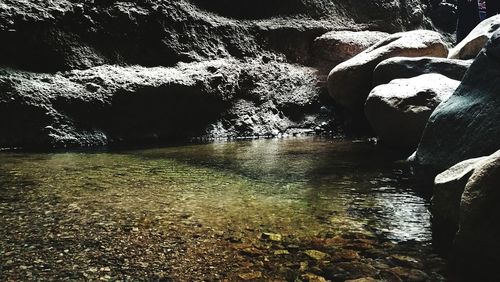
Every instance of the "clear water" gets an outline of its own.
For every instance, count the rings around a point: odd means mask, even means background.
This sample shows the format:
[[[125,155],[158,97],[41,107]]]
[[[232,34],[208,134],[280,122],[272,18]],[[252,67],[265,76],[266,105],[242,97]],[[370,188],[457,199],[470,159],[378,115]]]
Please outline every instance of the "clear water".
[[[286,279],[292,281],[306,272],[325,274],[337,262],[313,261],[304,254],[309,248],[326,252],[333,258],[345,253],[353,255],[342,259],[374,265],[382,278],[387,267],[397,266],[389,256],[398,254],[409,255],[424,263],[420,268],[432,276],[435,271],[443,274],[445,269],[430,249],[431,234],[428,201],[418,195],[403,153],[384,150],[369,143],[310,138],[226,142],[135,150],[38,153],[18,152],[0,152],[0,280],[132,280],[137,279],[175,281],[234,281],[249,273],[263,275],[261,280]],[[263,232],[279,233],[284,240],[277,242],[262,240]],[[288,255],[274,254],[287,249]],[[355,273],[350,278],[362,277]]]
[[[0,210],[4,223],[11,214],[12,206],[39,206],[55,204],[67,207],[66,212],[88,210],[87,216],[123,214],[140,214],[154,219],[157,226],[168,226],[179,219],[209,227],[216,232],[231,230],[254,230],[258,232],[272,232],[299,237],[310,236],[326,231],[335,233],[360,232],[395,241],[415,240],[429,243],[431,237],[428,202],[417,194],[407,166],[401,161],[406,155],[383,150],[369,143],[308,138],[228,142],[126,151],[44,153],[0,153]]]

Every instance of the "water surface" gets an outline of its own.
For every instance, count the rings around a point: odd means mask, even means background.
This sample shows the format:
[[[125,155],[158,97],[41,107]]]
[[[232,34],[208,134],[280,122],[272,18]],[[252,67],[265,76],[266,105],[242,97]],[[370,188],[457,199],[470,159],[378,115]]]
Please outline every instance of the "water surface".
[[[0,224],[16,229],[16,216],[33,229],[50,237],[55,231],[46,227],[56,224],[77,230],[83,226],[99,225],[111,233],[117,230],[137,231],[148,228],[168,232],[180,230],[179,222],[188,230],[200,228],[200,233],[227,234],[238,234],[234,240],[245,242],[245,236],[255,237],[265,231],[301,239],[327,233],[335,236],[353,232],[394,242],[417,241],[424,245],[431,241],[430,220],[427,200],[418,195],[407,164],[401,161],[407,155],[381,149],[369,143],[313,138],[298,138],[228,142],[123,151],[41,153],[0,153]],[[14,237],[25,243],[31,235],[9,233],[0,233],[0,252],[5,253],[16,249],[20,243]],[[51,244],[38,237],[32,240],[40,248]]]

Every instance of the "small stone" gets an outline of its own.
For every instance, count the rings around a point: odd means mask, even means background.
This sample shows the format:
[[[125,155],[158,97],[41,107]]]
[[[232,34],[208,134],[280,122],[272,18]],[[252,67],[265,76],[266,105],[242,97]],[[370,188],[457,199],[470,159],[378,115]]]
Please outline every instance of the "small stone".
[[[110,267],[103,267],[99,269],[101,270],[99,271],[104,272],[110,272],[111,271]]]
[[[332,262],[349,261],[356,260],[360,258],[359,254],[357,251],[351,250],[345,249],[347,250],[340,250],[331,255],[330,261],[331,260]]]
[[[371,277],[365,277],[363,278],[355,279],[351,280],[347,280],[344,282],[376,282],[380,280],[377,280]]]
[[[320,276],[310,273],[306,273],[301,276],[302,280],[306,282],[327,282],[327,281],[324,277]]]
[[[329,255],[325,253],[320,251],[314,250],[307,250],[303,253],[312,259],[320,261],[321,260],[323,260]]]
[[[274,255],[286,255],[290,254],[288,250],[275,250],[274,253]]]
[[[240,251],[241,254],[248,256],[255,257],[263,255],[263,252],[253,247],[248,247],[250,248],[245,248]]]
[[[395,267],[388,270],[389,271],[395,274],[401,278],[405,281],[413,281],[417,282],[422,281],[427,281],[429,277],[425,272],[415,269],[410,269],[402,267]]]
[[[394,263],[398,265],[403,266],[414,268],[421,268],[424,266],[419,261],[414,258],[408,256],[398,255],[392,255],[391,257],[390,255],[390,260]]]
[[[261,238],[263,240],[267,240],[271,241],[278,242],[282,241],[282,236],[281,234],[271,233],[262,233]]]
[[[256,272],[242,273],[238,274],[238,277],[246,281],[249,280],[258,279],[262,277],[262,273],[259,271],[254,271]]]

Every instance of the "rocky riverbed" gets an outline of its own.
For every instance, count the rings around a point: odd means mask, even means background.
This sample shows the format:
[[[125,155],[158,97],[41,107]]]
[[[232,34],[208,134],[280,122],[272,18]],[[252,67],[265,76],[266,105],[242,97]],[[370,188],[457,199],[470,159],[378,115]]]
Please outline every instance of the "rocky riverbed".
[[[179,146],[161,149],[54,153],[48,154],[20,153],[0,153],[0,224],[0,279],[5,280],[129,280],[140,279],[170,281],[244,280],[275,281],[340,281],[363,278],[367,281],[382,279],[386,281],[441,281],[449,276],[445,260],[434,253],[431,244],[430,218],[427,209],[428,201],[417,193],[408,166],[397,161],[403,154],[393,151],[382,151],[370,143],[323,139],[302,138],[296,139],[244,141]]]

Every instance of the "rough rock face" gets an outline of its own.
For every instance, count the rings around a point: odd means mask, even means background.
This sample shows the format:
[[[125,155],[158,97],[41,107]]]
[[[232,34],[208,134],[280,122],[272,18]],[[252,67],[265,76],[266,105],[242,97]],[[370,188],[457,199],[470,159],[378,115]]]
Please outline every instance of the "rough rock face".
[[[460,216],[459,229],[456,236],[454,244],[454,249],[457,254],[459,262],[463,266],[471,267],[473,273],[478,273],[479,278],[486,277],[495,277],[496,273],[496,268],[500,260],[498,256],[498,251],[500,248],[500,241],[498,240],[500,232],[500,226],[499,222],[500,214],[500,210],[498,204],[500,197],[500,191],[499,187],[500,179],[500,151],[491,155],[476,168],[468,181],[460,203]]]
[[[447,99],[454,91],[459,86],[460,82],[446,77],[439,74],[424,74],[422,75],[408,79],[396,79],[386,84],[375,87],[370,93],[365,104],[365,113],[369,122],[379,138],[380,142],[399,147],[416,147],[429,117],[438,104]]]
[[[421,30],[393,34],[353,58],[338,65],[331,71],[328,77],[328,89],[330,94],[336,102],[353,111],[357,111],[362,108],[372,87],[373,77],[373,71],[378,64],[384,60],[396,56],[419,57],[423,56],[446,57],[448,52],[447,48],[440,36],[437,32]]]
[[[496,32],[492,37],[487,45],[476,58],[463,79],[461,84],[452,96],[447,100],[439,105],[430,117],[415,155],[414,162],[426,174],[434,175],[463,160],[488,155],[496,151],[500,142],[500,129],[498,121],[500,117],[500,94],[500,44],[500,32]]]
[[[336,65],[351,58],[372,46],[389,35],[388,33],[375,31],[333,31],[322,35],[314,40],[313,47],[313,57],[318,60],[318,63],[323,65],[322,69],[329,71]]]
[[[148,0],[132,1],[126,0],[40,1],[6,0],[0,3],[0,61],[1,70],[0,123],[0,147],[89,145],[150,140],[163,140],[186,136],[212,136],[223,137],[276,134],[324,129],[332,121],[331,104],[325,90],[317,87],[317,79],[313,69],[295,66],[289,63],[315,66],[310,47],[316,37],[333,30],[380,30],[390,32],[431,26],[424,13],[427,8],[418,0],[379,0],[362,3],[352,0],[289,0],[285,6],[281,0],[259,0],[248,2],[221,0]]]
[[[2,132],[0,143],[3,147],[25,146],[29,147],[101,145],[125,141],[134,142],[163,141],[186,137],[207,136],[222,136],[274,135],[314,128],[326,121],[319,118],[321,90],[315,86],[317,82],[313,69],[281,63],[263,64],[254,61],[216,60],[199,63],[181,64],[174,68],[157,67],[149,68],[136,66],[126,67],[104,65],[88,69],[54,74],[40,74],[6,69],[0,72],[0,128]]]
[[[472,62],[472,60],[461,60],[430,57],[419,57],[415,58],[407,57],[394,57],[381,62],[375,69],[373,75],[373,81],[374,85],[377,85],[389,83],[391,80],[401,78],[409,78],[429,73],[438,73],[452,79],[461,81]]]
[[[287,55],[289,59],[302,63],[309,59],[308,49],[315,37],[333,29],[354,29],[365,28],[395,32],[407,28],[416,28],[427,24],[422,5],[419,0],[403,1],[379,0],[361,4],[353,0],[334,1],[326,0],[289,0],[285,6],[280,0],[262,0],[243,3],[225,0],[201,1],[174,0],[106,1],[91,0],[79,1],[37,1],[5,0],[0,5],[0,51],[3,55],[0,60],[0,64],[40,71],[70,70],[76,68],[86,68],[107,63],[125,63],[149,66],[172,66],[179,61],[188,62],[232,56],[239,58],[259,55],[267,50],[275,50]]]
[[[489,18],[483,21],[474,28],[465,39],[464,39],[456,46],[452,49],[450,51],[448,58],[455,59],[471,59],[475,58],[496,30],[500,29],[500,14]]]

